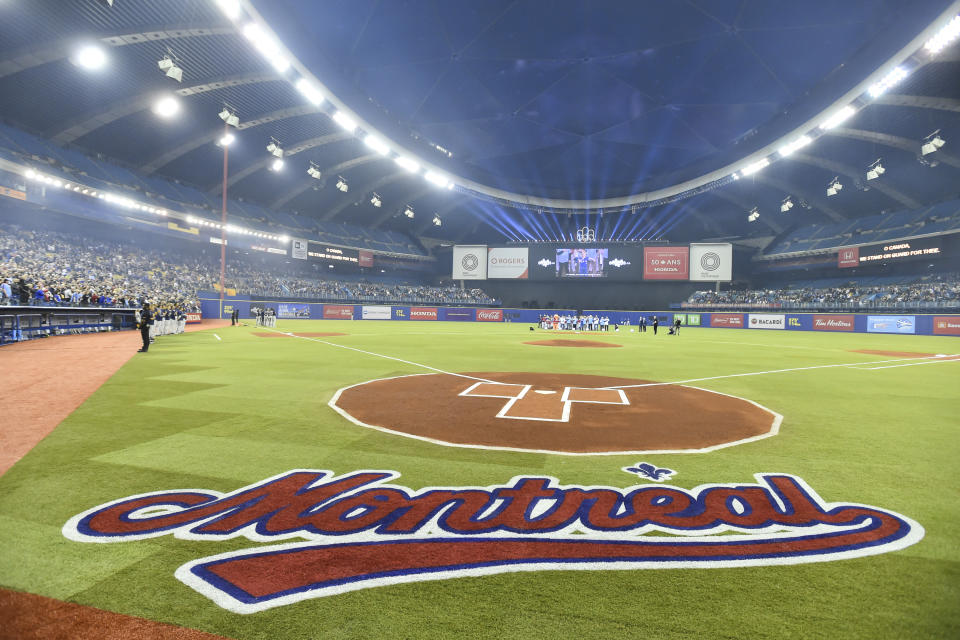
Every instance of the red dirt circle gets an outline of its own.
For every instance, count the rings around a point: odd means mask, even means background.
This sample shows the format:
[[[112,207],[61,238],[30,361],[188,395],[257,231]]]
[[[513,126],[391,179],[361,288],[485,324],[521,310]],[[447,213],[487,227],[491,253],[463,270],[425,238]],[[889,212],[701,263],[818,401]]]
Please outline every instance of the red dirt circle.
[[[776,435],[782,416],[749,400],[688,386],[652,383],[642,380],[586,375],[511,372],[505,373],[435,374],[412,375],[369,381],[338,390],[328,405],[357,425],[451,446],[568,454],[603,454],[704,452]]]
[[[523,344],[539,346],[564,347],[599,348],[612,348],[623,347],[619,344],[587,340],[565,339],[552,339],[550,340],[541,340],[524,342]]]

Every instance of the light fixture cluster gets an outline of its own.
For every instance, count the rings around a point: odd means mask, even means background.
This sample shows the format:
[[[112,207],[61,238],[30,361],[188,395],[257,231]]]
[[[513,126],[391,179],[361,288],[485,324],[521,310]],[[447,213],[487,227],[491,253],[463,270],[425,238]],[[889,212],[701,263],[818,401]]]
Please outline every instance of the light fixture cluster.
[[[158,67],[160,71],[164,72],[165,76],[178,82],[182,82],[183,70],[177,63],[172,53],[169,52],[158,61]]]
[[[239,127],[239,118],[235,110],[232,109],[225,105],[218,114],[218,117],[228,125],[234,127]]]
[[[435,213],[433,217],[432,222],[433,225],[438,227],[442,225],[442,221],[440,217]]]
[[[383,202],[381,197],[375,191],[370,198],[370,202],[374,207],[379,208],[382,206]]]
[[[869,165],[866,175],[867,180],[873,180],[884,174],[887,170],[882,166],[880,157]]]
[[[313,162],[311,160],[309,167],[307,171],[308,175],[313,178],[319,180],[322,178],[322,173],[318,166]]]
[[[960,36],[960,14],[951,20],[936,34],[925,43],[924,48],[932,57],[936,55]]]
[[[189,216],[185,219],[188,224],[218,229],[222,229],[228,233],[239,235],[248,236],[277,241],[283,243],[289,242],[290,238],[286,235],[278,235],[249,229],[239,226],[231,224],[224,225],[201,218],[193,216]]]
[[[757,207],[754,207],[748,214],[747,218],[748,222],[755,222],[759,217],[759,212]]]
[[[795,205],[792,199],[792,196],[787,196],[781,203],[780,211],[783,213],[790,211]]]
[[[927,155],[935,152],[945,145],[945,140],[939,135],[941,130],[937,130],[926,137],[921,145],[921,155]]]
[[[93,198],[101,199],[109,203],[133,210],[139,210],[164,217],[168,216],[167,210],[138,202],[128,197],[91,188],[84,185],[47,175],[30,168],[23,173],[26,178],[55,188],[70,191]]]
[[[832,181],[828,185],[826,191],[826,196],[831,197],[837,195],[843,188],[838,176],[835,176]]]
[[[403,215],[412,220],[415,216],[415,212],[412,206],[408,204],[403,211]]]
[[[342,176],[338,176],[337,182],[335,183],[335,187],[341,192],[345,193],[349,191],[349,186],[346,180]]]

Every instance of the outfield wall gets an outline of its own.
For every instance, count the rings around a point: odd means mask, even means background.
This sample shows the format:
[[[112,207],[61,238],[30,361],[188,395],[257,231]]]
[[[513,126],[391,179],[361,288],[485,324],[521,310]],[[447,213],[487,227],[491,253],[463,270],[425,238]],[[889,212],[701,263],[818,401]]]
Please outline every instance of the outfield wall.
[[[659,318],[661,326],[668,326],[679,316],[684,326],[724,329],[734,328],[739,329],[875,333],[917,335],[960,335],[960,315],[940,314],[794,313],[713,312],[703,313],[682,313],[671,311],[628,311],[585,309],[584,314],[610,317],[611,324],[637,326],[641,317],[647,318],[648,324],[654,315]],[[279,319],[314,319],[478,322],[513,322],[537,324],[542,315],[572,315],[577,311],[569,309],[527,309],[450,306],[374,305],[331,303],[302,303],[261,300],[253,300],[248,296],[224,297],[222,307],[219,298],[200,297],[204,318],[229,318],[234,309],[239,309],[241,319],[252,319],[251,307],[262,306],[275,309]]]

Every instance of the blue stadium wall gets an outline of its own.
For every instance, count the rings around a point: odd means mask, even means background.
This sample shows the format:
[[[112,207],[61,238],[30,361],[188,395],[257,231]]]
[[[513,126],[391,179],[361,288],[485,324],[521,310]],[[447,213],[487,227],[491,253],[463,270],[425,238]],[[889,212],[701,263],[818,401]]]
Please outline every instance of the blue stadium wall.
[[[585,309],[584,313],[609,317],[612,324],[637,326],[641,316],[650,319],[656,314],[662,327],[669,325],[680,315],[684,327],[772,330],[899,334],[910,335],[960,335],[960,315],[940,314],[792,313],[709,312],[683,313],[672,311],[622,311]],[[537,323],[542,315],[575,314],[572,309],[529,309],[423,305],[390,305],[339,303],[315,303],[265,300],[247,296],[227,296],[221,301],[215,292],[200,293],[203,318],[229,318],[234,309],[238,310],[241,318],[251,319],[250,306],[267,306],[279,311],[282,304],[291,312],[300,312],[300,319],[369,319],[403,321],[479,321]],[[294,319],[293,313],[280,314],[280,319]]]

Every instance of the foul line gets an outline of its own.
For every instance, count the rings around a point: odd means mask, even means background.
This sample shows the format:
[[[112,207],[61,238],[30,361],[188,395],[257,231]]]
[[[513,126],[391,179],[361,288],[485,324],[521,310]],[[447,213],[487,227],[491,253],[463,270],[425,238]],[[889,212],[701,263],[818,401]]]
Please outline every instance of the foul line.
[[[668,382],[657,382],[632,385],[626,385],[603,387],[605,389],[620,389],[650,387],[670,385],[683,385],[688,383],[730,378],[751,376],[820,369],[828,368],[851,367],[863,370],[879,369],[888,367],[880,367],[862,368],[862,365],[879,364],[894,362],[911,362],[915,364],[929,364],[933,362],[914,362],[918,360],[935,361],[944,361],[942,356],[927,356],[919,358],[908,358],[874,361],[838,364],[821,365],[755,372],[739,373]],[[953,354],[945,358],[952,358],[959,354]],[[909,366],[907,365],[892,365],[896,366]]]
[[[904,364],[888,365],[877,367],[858,367],[859,370],[872,370],[892,368],[923,365],[936,364],[944,362],[956,362],[960,361],[960,358],[953,356],[936,356],[937,359],[923,362],[915,362]]]
[[[281,331],[267,327],[260,327],[260,328],[287,336],[315,342],[338,348],[357,352],[403,363],[439,373],[467,379],[496,384],[500,384],[499,382],[459,373],[451,372],[427,365],[395,357],[364,350],[357,348],[304,336],[300,336],[290,332]]]

